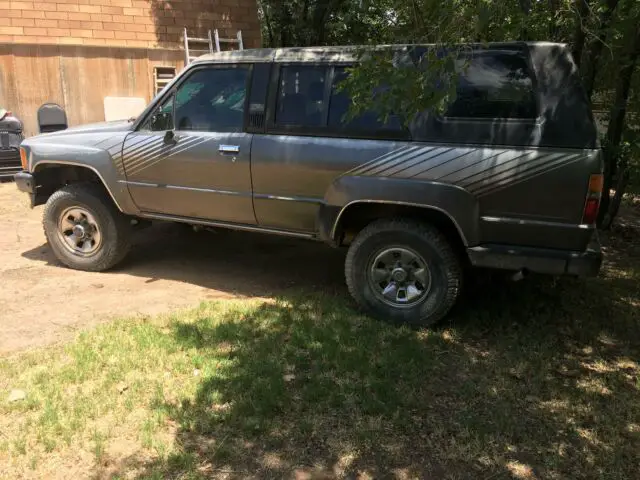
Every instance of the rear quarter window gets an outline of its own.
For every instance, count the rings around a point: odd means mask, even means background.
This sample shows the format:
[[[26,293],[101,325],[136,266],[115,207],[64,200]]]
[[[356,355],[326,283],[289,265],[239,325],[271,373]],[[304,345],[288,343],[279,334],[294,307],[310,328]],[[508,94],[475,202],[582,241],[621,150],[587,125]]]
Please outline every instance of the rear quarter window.
[[[526,57],[522,52],[512,51],[477,51],[464,56],[457,60],[457,67],[460,74],[455,99],[447,108],[445,116],[450,117],[482,119],[535,119],[538,115],[538,111],[533,76]]]
[[[391,115],[385,120],[380,118],[380,115],[375,111],[366,111],[352,118],[348,118],[347,115],[352,102],[348,92],[338,88],[339,84],[349,75],[345,67],[336,67],[333,78],[328,116],[328,124],[330,128],[356,132],[403,131],[403,126],[399,116],[395,115]]]

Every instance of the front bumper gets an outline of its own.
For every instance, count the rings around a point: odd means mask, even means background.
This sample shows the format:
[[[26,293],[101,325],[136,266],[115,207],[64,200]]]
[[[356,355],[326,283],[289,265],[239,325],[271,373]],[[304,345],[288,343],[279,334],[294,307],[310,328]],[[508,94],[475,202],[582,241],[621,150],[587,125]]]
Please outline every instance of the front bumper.
[[[35,204],[36,198],[36,185],[35,178],[29,172],[21,171],[14,175],[15,184],[19,190],[25,193],[29,193],[31,204],[31,208],[33,208]]]
[[[586,250],[581,252],[539,248],[491,244],[474,247],[467,249],[471,264],[476,267],[502,269],[516,271],[525,270],[529,272],[556,275],[566,275],[586,277],[598,276],[603,258],[597,232],[594,232],[592,239]]]
[[[33,176],[29,172],[21,171],[14,175],[14,179],[17,187],[20,191],[31,194],[35,194],[36,189],[35,180]]]

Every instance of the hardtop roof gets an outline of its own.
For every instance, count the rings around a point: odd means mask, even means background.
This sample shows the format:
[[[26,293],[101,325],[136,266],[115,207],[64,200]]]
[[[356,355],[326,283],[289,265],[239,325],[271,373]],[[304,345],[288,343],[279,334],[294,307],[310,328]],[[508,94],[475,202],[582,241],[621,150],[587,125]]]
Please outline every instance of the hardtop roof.
[[[263,48],[227,51],[203,55],[197,58],[193,63],[257,63],[280,62],[320,62],[325,63],[336,62],[355,61],[360,50],[372,47],[358,46],[328,46],[326,47],[299,47],[277,48]],[[555,46],[566,47],[565,43],[539,42],[492,42],[488,43],[459,44],[475,48],[502,48],[527,46],[530,48]],[[401,50],[413,47],[420,47],[435,46],[431,44],[388,44],[375,46],[375,50]]]

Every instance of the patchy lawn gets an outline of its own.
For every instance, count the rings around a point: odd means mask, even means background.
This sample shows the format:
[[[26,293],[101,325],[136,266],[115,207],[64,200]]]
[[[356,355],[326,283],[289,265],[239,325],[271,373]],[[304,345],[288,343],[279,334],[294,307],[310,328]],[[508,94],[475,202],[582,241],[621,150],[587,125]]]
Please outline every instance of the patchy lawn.
[[[223,300],[170,316],[124,319],[82,334],[67,346],[39,350],[0,360],[0,476],[11,478],[368,478],[637,478],[640,449],[640,251],[624,234],[609,241],[608,265],[600,278],[588,280],[534,278],[514,284],[492,277],[479,277],[450,321],[430,332],[393,328],[354,313],[347,298],[300,292],[265,301]],[[25,400],[8,402],[12,388],[26,392]]]

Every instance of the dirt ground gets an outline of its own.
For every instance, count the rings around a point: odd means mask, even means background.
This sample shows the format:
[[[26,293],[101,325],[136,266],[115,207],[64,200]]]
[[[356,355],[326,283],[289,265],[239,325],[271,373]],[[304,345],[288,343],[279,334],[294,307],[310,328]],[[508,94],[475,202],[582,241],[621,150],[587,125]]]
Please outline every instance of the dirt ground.
[[[108,273],[89,273],[70,270],[58,263],[46,243],[41,224],[42,207],[29,208],[27,196],[18,191],[13,183],[1,183],[0,188],[0,356],[68,339],[78,330],[119,316],[142,315],[161,313],[214,298],[268,296],[293,286],[308,289],[319,288],[345,290],[342,273],[344,253],[319,243],[260,234],[227,231],[195,233],[178,224],[157,224],[136,233],[131,253],[122,265]]]

